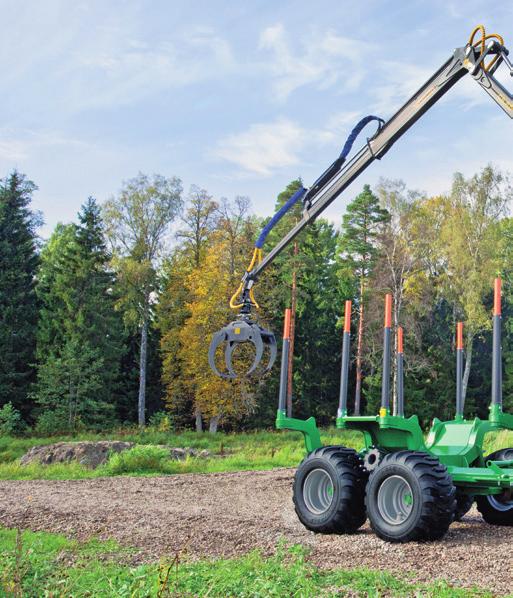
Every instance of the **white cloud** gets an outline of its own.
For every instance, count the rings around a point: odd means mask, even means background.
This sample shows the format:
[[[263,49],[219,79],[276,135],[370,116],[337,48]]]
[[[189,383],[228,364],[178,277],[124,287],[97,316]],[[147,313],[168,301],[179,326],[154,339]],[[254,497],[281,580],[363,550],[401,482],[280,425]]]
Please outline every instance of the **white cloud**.
[[[219,141],[212,153],[215,157],[223,159],[240,167],[244,173],[262,176],[270,176],[273,172],[282,168],[289,167],[299,163],[299,155],[305,144],[307,138],[305,130],[292,121],[283,118],[271,123],[252,124],[247,130],[241,133],[231,135]]]
[[[342,81],[343,91],[351,91],[358,88],[364,76],[363,63],[371,44],[338,35],[332,31],[313,32],[306,37],[302,32],[300,50],[295,52],[282,24],[276,24],[263,30],[260,36],[259,48],[270,52],[272,56],[269,66],[274,81],[273,88],[276,99],[283,101],[294,91],[302,86],[314,84],[322,90]]]
[[[130,103],[167,89],[182,87],[226,75],[237,67],[230,46],[227,41],[208,28],[196,28],[183,34],[177,39],[150,45],[137,39],[115,34],[103,47],[95,45],[82,50],[75,58],[79,69],[77,84],[76,102],[92,106]],[[91,86],[86,94],[83,86],[86,82]]]
[[[2,128],[0,131],[0,160],[10,164],[23,162],[31,158],[35,152],[48,150],[58,147],[64,147],[70,149],[80,149],[91,148],[88,144],[82,141],[71,138],[56,131],[48,130],[15,129],[7,128]]]
[[[254,175],[267,177],[284,168],[300,164],[304,167],[309,163],[304,160],[310,160],[312,156],[305,156],[304,151],[307,147],[310,153],[313,148],[333,147],[340,151],[349,133],[362,116],[360,112],[354,111],[336,113],[327,118],[326,122],[318,128],[313,129],[302,127],[293,121],[282,118],[273,122],[252,124],[246,131],[231,135],[219,141],[210,155],[229,162],[237,166],[241,169],[237,176],[242,177]],[[368,130],[373,131],[371,125]],[[355,148],[359,146],[357,141]],[[366,138],[363,133],[362,139]]]

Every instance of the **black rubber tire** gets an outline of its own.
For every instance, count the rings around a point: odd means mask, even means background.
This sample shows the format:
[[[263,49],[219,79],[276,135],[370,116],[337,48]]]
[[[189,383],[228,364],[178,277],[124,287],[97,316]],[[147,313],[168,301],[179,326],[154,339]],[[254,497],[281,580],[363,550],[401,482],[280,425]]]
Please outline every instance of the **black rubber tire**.
[[[423,452],[409,451],[404,450],[385,455],[381,463],[370,476],[366,491],[366,500],[367,514],[372,528],[379,537],[389,542],[405,542],[419,540],[437,540],[444,536],[453,520],[456,507],[456,490],[445,466],[441,464],[437,458]],[[391,476],[400,476],[409,484],[412,494],[412,510],[404,521],[398,524],[390,524],[382,515],[378,506],[378,492],[383,482]]]
[[[457,491],[456,496],[456,500],[457,504],[455,513],[454,518],[455,521],[461,521],[465,515],[471,508],[475,500],[475,496],[462,493]]]
[[[365,523],[366,519],[364,500],[365,490],[368,474],[364,468],[363,463],[356,451],[338,446],[328,446],[312,451],[302,462],[295,473],[293,488],[293,500],[296,513],[300,521],[307,529],[319,533],[353,533]],[[321,469],[327,472],[331,479],[333,487],[333,494],[331,503],[325,512],[317,514],[308,508],[303,494],[304,484],[308,474],[316,469]]]
[[[475,496],[478,510],[481,514],[485,522],[494,525],[509,526],[513,526],[513,490],[509,490],[509,495],[506,494],[506,490],[502,495],[494,495],[491,497],[484,495]],[[498,461],[513,460],[513,448],[506,448],[495,452],[485,457],[485,461],[492,460]],[[498,510],[489,499],[495,500],[499,500],[503,499],[505,503],[505,510]]]

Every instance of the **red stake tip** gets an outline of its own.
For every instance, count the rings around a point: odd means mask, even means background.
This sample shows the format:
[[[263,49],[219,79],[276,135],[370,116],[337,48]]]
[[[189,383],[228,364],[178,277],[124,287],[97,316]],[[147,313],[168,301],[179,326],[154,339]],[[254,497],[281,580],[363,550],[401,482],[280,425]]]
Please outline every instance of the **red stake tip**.
[[[397,351],[399,354],[403,354],[403,328],[398,326],[397,331]]]
[[[462,321],[457,323],[456,332],[456,349],[459,350],[463,350],[464,346],[463,345],[463,325]]]
[[[345,303],[344,324],[344,333],[350,333],[351,323],[351,314],[352,304],[351,300],[346,300]]]
[[[494,313],[493,311],[494,316],[501,316],[501,278],[499,277],[494,280]]]
[[[284,324],[283,339],[285,339],[289,340],[290,338],[291,312],[291,309],[286,307],[285,311]]]
[[[392,314],[392,295],[390,294],[386,294],[385,299],[385,315],[384,324],[385,328],[391,328]]]

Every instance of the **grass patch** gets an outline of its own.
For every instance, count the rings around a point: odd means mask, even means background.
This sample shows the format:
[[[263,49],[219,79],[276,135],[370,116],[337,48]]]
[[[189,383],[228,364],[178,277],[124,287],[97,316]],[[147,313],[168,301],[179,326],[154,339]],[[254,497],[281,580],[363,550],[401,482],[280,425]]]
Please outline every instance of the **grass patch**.
[[[31,480],[35,479],[58,480],[68,480],[120,475],[148,476],[187,473],[207,473],[272,469],[278,467],[296,467],[305,455],[302,435],[297,432],[250,432],[238,434],[216,434],[189,432],[179,434],[149,431],[143,432],[129,431],[112,435],[88,434],[75,437],[41,438],[0,438],[0,480]],[[74,462],[66,464],[40,465],[36,463],[21,466],[18,459],[34,445],[73,440],[106,440],[126,440],[137,443],[134,448],[112,456],[108,463],[94,470]],[[340,444],[357,449],[363,447],[363,439],[360,433],[352,431],[342,431],[332,428],[320,431],[323,444]],[[187,447],[210,450],[212,458],[203,459],[189,458],[183,461],[170,460],[167,450],[155,444],[173,447]],[[488,434],[485,439],[485,453],[488,454],[499,448],[513,446],[513,431],[502,430]]]
[[[112,435],[80,435],[76,437],[41,438],[0,438],[0,480],[17,479],[80,479],[120,475],[144,476],[189,473],[207,473],[252,470],[265,470],[280,467],[296,467],[304,457],[304,445],[301,433],[270,431],[230,434],[220,433],[216,434],[188,432],[177,434],[149,430],[144,432],[129,431]],[[74,462],[67,464],[40,465],[35,463],[25,466],[19,465],[19,458],[34,445],[73,440],[105,440],[128,440],[138,444],[132,449],[112,456],[107,464],[93,470]],[[363,438],[360,433],[352,431],[341,431],[332,428],[320,431],[324,445],[338,444],[357,449],[363,447]],[[155,444],[173,447],[187,447],[210,450],[212,457],[206,459],[188,458],[183,461],[170,460],[166,449]],[[513,446],[513,431],[502,431],[488,434],[485,439],[485,454],[491,453],[499,448]]]
[[[146,433],[108,436],[69,437],[34,439],[0,439],[0,479],[79,479],[118,475],[149,475],[191,473],[206,473],[248,470],[264,470],[279,467],[295,467],[305,455],[302,433],[270,431],[235,434],[215,434],[188,432],[181,434],[150,432]],[[18,458],[35,445],[74,440],[98,440],[107,438],[128,440],[139,443],[134,448],[112,456],[107,464],[93,471],[77,463],[42,465],[36,463],[24,466],[19,465]],[[361,434],[330,429],[322,432],[322,439],[325,444],[339,444],[360,449],[363,443]],[[214,457],[205,459],[189,458],[183,461],[169,460],[167,451],[153,444],[209,450]]]
[[[259,551],[235,559],[188,561],[182,556],[176,555],[156,563],[132,567],[123,563],[130,557],[131,550],[119,547],[114,541],[103,542],[96,540],[81,543],[56,534],[0,529],[0,591],[1,595],[30,597],[49,596],[155,597],[178,596],[242,597],[273,596],[310,597],[350,595],[376,597],[385,595],[451,598],[475,597],[489,598],[492,594],[483,590],[454,588],[445,582],[422,584],[387,573],[367,569],[322,571],[308,561],[308,552],[301,546],[287,547],[280,543],[275,555],[265,559]]]

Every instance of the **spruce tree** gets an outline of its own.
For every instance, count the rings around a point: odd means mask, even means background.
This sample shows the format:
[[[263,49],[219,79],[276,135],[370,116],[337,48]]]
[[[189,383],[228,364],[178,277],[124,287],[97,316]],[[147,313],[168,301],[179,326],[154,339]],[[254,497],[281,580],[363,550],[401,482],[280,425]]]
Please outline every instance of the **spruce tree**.
[[[349,204],[343,219],[342,233],[340,247],[348,269],[353,273],[358,285],[358,298],[357,302],[359,314],[356,355],[355,413],[359,416],[361,408],[362,368],[363,350],[364,313],[365,294],[368,279],[376,262],[378,251],[376,247],[376,241],[380,228],[389,218],[388,212],[379,206],[379,200],[372,192],[369,185],[365,185],[362,192]]]
[[[29,207],[36,186],[23,175],[15,171],[0,183],[0,407],[9,402],[26,417],[30,415],[31,403],[28,399],[29,391],[34,375],[34,358],[36,338],[37,310],[37,300],[35,290],[35,277],[38,261],[36,235],[35,231],[39,223],[37,216]]]
[[[119,382],[119,366],[122,355],[123,329],[120,316],[115,312],[115,279],[108,266],[110,257],[105,246],[100,211],[94,199],[89,198],[79,214],[79,225],[58,225],[43,251],[38,290],[42,306],[38,332],[38,380],[35,392],[36,399],[41,408],[39,426],[46,432],[63,429],[72,431],[81,425],[88,427],[104,426],[112,423]]]

